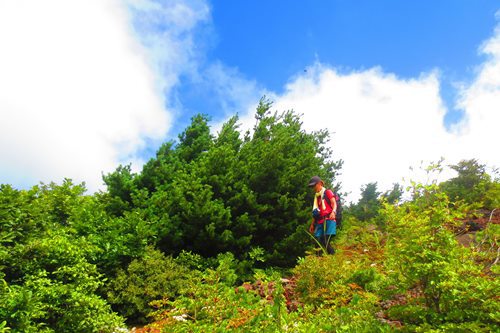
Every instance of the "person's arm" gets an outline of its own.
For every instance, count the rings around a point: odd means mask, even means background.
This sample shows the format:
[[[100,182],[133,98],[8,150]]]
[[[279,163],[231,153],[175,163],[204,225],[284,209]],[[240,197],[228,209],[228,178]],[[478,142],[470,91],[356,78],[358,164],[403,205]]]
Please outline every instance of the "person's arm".
[[[315,225],[315,221],[313,217],[311,224],[309,228],[310,233],[314,233]]]
[[[332,197],[329,197],[327,196],[330,201],[330,204],[332,208],[332,212],[330,214],[329,218],[331,219],[335,219],[336,217],[337,206],[336,201],[334,197],[333,192],[332,193]]]

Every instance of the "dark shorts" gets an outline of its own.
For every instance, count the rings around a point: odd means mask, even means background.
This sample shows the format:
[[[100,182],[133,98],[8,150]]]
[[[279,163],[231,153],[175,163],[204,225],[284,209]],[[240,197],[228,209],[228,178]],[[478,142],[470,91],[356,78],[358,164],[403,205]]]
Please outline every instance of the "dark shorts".
[[[334,220],[326,220],[324,223],[320,224],[316,224],[314,232],[314,234],[316,238],[320,238],[324,236],[324,235],[331,236],[336,235],[336,221]]]

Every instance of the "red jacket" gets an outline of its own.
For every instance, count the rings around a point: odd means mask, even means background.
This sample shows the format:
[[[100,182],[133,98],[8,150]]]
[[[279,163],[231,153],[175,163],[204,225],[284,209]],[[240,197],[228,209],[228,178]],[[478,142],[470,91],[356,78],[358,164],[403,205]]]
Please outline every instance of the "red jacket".
[[[331,202],[333,201],[331,200],[335,200],[334,195],[332,190],[328,189],[327,189],[322,197],[318,197],[317,199],[318,207],[320,211],[320,216],[324,218],[329,216],[333,210]],[[322,201],[324,197],[325,203],[325,209],[322,209],[323,204],[322,206],[321,199]]]

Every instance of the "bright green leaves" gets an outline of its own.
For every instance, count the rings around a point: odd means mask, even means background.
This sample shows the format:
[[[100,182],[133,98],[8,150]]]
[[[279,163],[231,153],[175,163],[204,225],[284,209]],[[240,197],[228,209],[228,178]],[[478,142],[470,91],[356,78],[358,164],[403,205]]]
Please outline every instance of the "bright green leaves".
[[[109,302],[114,305],[117,310],[131,321],[144,323],[147,319],[147,317],[154,309],[149,303],[155,301],[160,301],[164,299],[174,299],[186,283],[190,275],[187,268],[177,263],[170,257],[166,257],[159,251],[152,248],[148,247],[143,257],[132,261],[126,269],[120,269],[117,274],[115,279],[109,284],[107,294]]]
[[[92,235],[97,231],[95,226],[108,220],[107,214],[94,198],[83,195],[85,188],[81,185],[73,185],[70,180],[65,180],[61,185],[53,184],[36,186],[28,191],[17,191],[7,186],[0,187],[0,238],[7,241],[1,243],[0,267],[1,271],[0,275],[5,281],[0,299],[0,322],[5,320],[7,326],[15,332],[110,332],[122,324],[122,319],[112,312],[107,302],[96,294],[103,284],[103,277],[94,263],[104,251],[96,244],[92,244],[86,236]]]
[[[136,176],[131,171],[131,166],[129,165],[124,166],[120,165],[114,172],[103,176],[104,183],[107,185],[109,195],[102,197],[107,199],[107,208],[108,212],[116,216],[122,215],[124,211],[128,210],[132,204],[132,194],[136,187],[136,181],[135,183]]]
[[[490,303],[495,296],[494,289],[499,287],[498,282],[488,276],[481,274],[481,266],[476,264],[472,251],[458,244],[453,232],[460,224],[459,220],[465,216],[466,205],[450,202],[448,197],[437,184],[425,185],[415,183],[413,189],[414,199],[398,206],[385,204],[381,213],[387,223],[388,239],[388,269],[393,272],[392,277],[395,284],[402,290],[412,289],[422,294],[422,301],[411,305],[413,310],[421,313],[419,323],[428,322],[434,325],[446,320],[464,322],[477,320],[489,322],[483,312],[490,311],[474,299],[481,299]]]
[[[6,319],[10,327],[15,331],[30,332],[51,331],[62,332],[110,332],[121,324],[122,319],[112,312],[106,301],[97,295],[97,290],[103,285],[102,276],[95,265],[89,263],[86,257],[96,249],[83,239],[72,239],[67,235],[57,232],[50,232],[37,239],[32,239],[25,245],[19,244],[11,251],[12,257],[9,258],[9,269],[6,276],[11,282],[7,289],[5,296],[0,302],[0,319]]]

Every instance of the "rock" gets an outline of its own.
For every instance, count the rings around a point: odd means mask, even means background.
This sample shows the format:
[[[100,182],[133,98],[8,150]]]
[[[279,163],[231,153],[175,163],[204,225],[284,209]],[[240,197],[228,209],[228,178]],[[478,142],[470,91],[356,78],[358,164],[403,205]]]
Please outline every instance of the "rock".
[[[467,233],[465,234],[464,234],[457,236],[457,242],[462,245],[468,247],[474,242],[475,238],[475,233]]]
[[[180,321],[183,322],[187,321],[188,316],[186,315],[188,314],[184,314],[177,316],[173,316],[173,317],[176,321]]]

